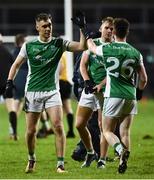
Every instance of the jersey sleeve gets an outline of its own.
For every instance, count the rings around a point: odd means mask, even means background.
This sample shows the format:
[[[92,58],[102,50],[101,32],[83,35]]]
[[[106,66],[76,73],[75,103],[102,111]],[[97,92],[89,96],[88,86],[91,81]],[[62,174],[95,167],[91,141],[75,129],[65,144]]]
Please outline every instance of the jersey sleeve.
[[[27,56],[26,48],[26,44],[25,42],[22,46],[18,56],[20,56],[26,58]]]
[[[103,56],[103,46],[101,45],[97,47],[96,48],[96,54],[99,56]]]
[[[139,63],[139,65],[143,65],[143,58],[142,54],[140,54]]]
[[[67,40],[63,40],[63,51],[67,51],[70,43],[71,42]]]

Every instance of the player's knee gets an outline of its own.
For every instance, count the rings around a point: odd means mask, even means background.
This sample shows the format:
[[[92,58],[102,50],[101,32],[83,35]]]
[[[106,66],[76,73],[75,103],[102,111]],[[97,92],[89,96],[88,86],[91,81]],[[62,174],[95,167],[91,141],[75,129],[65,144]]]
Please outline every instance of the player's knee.
[[[54,125],[54,129],[55,135],[61,136],[63,134],[64,130],[63,126],[61,125],[63,124],[56,124],[58,125]]]
[[[104,129],[103,130],[103,134],[106,139],[108,137],[110,132],[108,130]]]
[[[88,122],[85,123],[82,118],[79,118],[79,116],[76,120],[75,127],[79,130],[86,127],[87,123]]]
[[[124,134],[120,134],[121,141],[122,140],[124,140],[125,138],[125,140],[130,138],[130,135],[127,133],[122,133]]]
[[[120,131],[120,136],[123,137],[129,136],[130,132],[129,129],[125,129]]]
[[[27,128],[26,134],[29,136],[34,136],[36,133],[36,127],[32,127],[28,129]]]
[[[79,131],[83,126],[84,125],[80,122],[76,122],[75,125],[75,126]]]
[[[75,123],[75,127],[78,129],[79,129],[83,126],[82,125],[80,122],[76,121]]]

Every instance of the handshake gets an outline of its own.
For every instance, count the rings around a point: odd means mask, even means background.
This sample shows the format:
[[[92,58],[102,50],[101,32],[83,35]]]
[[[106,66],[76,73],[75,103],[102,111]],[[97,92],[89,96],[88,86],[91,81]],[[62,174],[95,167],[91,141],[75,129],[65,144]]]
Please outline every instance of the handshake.
[[[101,36],[101,34],[102,33],[98,32],[89,31],[87,27],[85,15],[83,12],[79,11],[78,11],[75,16],[76,17],[71,18],[71,19],[75,25],[76,25],[80,28],[86,39],[87,40],[91,38],[94,39],[92,38],[97,38]]]

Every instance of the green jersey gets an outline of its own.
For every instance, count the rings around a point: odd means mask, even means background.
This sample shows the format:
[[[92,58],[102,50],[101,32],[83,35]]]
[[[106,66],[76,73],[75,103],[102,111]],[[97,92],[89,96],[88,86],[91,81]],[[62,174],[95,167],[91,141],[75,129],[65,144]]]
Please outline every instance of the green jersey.
[[[94,54],[91,51],[89,54],[88,69],[88,73],[91,80],[97,84],[99,84],[106,76],[106,71],[104,65],[102,61],[102,57],[99,56]],[[98,39],[94,39],[93,42],[98,46],[108,44],[103,42],[102,42],[101,38],[96,38]],[[105,88],[105,87],[104,85],[103,92]]]
[[[25,90],[28,91],[34,92],[39,91],[47,91],[56,90],[58,87],[58,74],[59,76],[58,67],[59,61],[61,57],[63,52],[65,51],[67,47],[69,42],[59,38],[56,38],[52,37],[52,39],[48,42],[43,42],[38,38],[29,42],[25,43],[22,47],[20,52],[19,55],[23,57],[26,57],[28,64],[28,73],[26,85]]]
[[[134,80],[135,82],[135,74],[137,73],[137,69],[142,62],[143,64],[143,60],[142,56],[138,50],[137,50],[129,44],[125,42],[114,42],[107,45],[97,47],[96,54],[98,54],[103,56],[102,60],[105,66],[107,73],[107,79],[105,92],[104,96],[107,97],[114,97],[128,99],[136,99],[136,90]]]

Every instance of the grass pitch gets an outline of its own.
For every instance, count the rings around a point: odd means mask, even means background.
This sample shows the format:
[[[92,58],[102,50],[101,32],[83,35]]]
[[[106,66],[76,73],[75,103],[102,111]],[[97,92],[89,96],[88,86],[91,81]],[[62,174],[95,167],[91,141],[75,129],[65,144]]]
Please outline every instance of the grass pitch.
[[[139,103],[139,114],[135,117],[134,122],[132,126],[131,132],[132,145],[130,158],[128,164],[128,169],[125,174],[117,174],[118,161],[114,162],[108,162],[105,169],[97,169],[95,161],[90,168],[82,169],[80,167],[82,163],[77,162],[71,159],[71,154],[75,147],[79,139],[78,134],[76,130],[76,139],[67,139],[66,156],[65,160],[66,162],[65,166],[69,173],[61,174],[56,173],[56,163],[55,146],[54,135],[51,135],[44,139],[37,139],[36,154],[37,158],[36,171],[31,174],[27,174],[26,175],[24,171],[27,163],[27,151],[25,143],[24,135],[25,131],[25,122],[24,113],[22,112],[18,120],[18,132],[20,139],[16,142],[9,139],[8,130],[8,116],[4,104],[0,104],[0,179],[154,179],[154,103],[153,99],[148,101],[143,101]],[[114,149],[110,148],[109,155],[111,157],[113,157],[113,150]],[[67,132],[67,128],[66,119],[64,117],[65,128]],[[73,101],[74,113],[76,108],[76,103]]]

